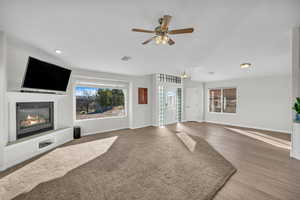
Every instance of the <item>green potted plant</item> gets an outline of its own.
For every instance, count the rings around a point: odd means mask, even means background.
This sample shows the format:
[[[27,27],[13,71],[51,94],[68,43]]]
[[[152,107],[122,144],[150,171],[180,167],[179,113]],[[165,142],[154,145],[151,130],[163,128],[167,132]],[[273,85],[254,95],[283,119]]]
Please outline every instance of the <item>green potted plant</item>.
[[[300,121],[300,99],[298,96],[296,99],[296,103],[295,101],[293,109],[296,111],[296,120],[299,121]]]

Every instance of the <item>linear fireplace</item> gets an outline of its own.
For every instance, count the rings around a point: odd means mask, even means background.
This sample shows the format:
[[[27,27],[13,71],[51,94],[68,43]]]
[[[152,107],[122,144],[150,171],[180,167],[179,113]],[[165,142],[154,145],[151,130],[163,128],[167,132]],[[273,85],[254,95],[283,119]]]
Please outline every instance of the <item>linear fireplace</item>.
[[[52,130],[54,129],[54,109],[53,102],[22,102],[16,104],[16,116],[17,120],[16,127],[17,139],[18,139],[22,138],[41,133],[45,131]]]

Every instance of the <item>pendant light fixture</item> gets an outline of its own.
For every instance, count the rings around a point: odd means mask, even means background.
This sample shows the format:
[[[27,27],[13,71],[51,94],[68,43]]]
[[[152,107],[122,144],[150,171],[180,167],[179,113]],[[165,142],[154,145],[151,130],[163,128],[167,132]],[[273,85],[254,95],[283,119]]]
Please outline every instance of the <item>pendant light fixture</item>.
[[[187,79],[189,77],[185,70],[184,71],[181,75],[182,80],[183,79]]]

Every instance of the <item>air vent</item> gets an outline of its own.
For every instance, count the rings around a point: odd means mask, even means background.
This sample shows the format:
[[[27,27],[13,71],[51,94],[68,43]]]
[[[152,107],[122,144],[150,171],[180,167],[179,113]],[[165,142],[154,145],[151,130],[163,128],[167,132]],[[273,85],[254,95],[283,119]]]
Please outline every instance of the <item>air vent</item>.
[[[129,56],[124,56],[120,59],[123,61],[130,61],[128,60],[133,59]]]

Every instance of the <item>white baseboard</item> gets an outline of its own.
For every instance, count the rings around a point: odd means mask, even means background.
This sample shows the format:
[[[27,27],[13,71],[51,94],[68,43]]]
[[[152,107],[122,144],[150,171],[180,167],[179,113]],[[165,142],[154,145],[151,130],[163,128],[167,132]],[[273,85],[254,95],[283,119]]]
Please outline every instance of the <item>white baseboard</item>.
[[[227,123],[215,121],[209,121],[205,120],[205,121],[202,122],[213,123],[223,125],[234,126],[244,128],[250,128],[255,129],[268,131],[277,132],[288,134],[290,134],[292,133],[285,130],[270,129],[266,128],[251,126],[242,125],[238,124],[231,123]]]
[[[295,159],[300,160],[300,124],[294,122],[293,125],[293,133],[291,139],[292,145],[291,145],[292,147],[290,152],[290,156]]]
[[[91,132],[83,133],[82,136],[95,135],[93,134],[104,133],[114,131],[122,130],[125,129],[129,129],[129,127],[123,127],[119,128],[111,129],[102,130]]]
[[[298,160],[300,160],[300,157],[294,156],[295,155],[290,155],[291,158]]]
[[[180,122],[197,122],[201,123],[205,121],[202,120],[197,120],[191,121],[187,120],[183,120]]]
[[[177,123],[177,121],[174,121],[170,122],[165,124],[165,125],[169,125]]]
[[[152,123],[150,124],[146,124],[132,127],[129,129],[137,129],[151,126],[154,126]]]

